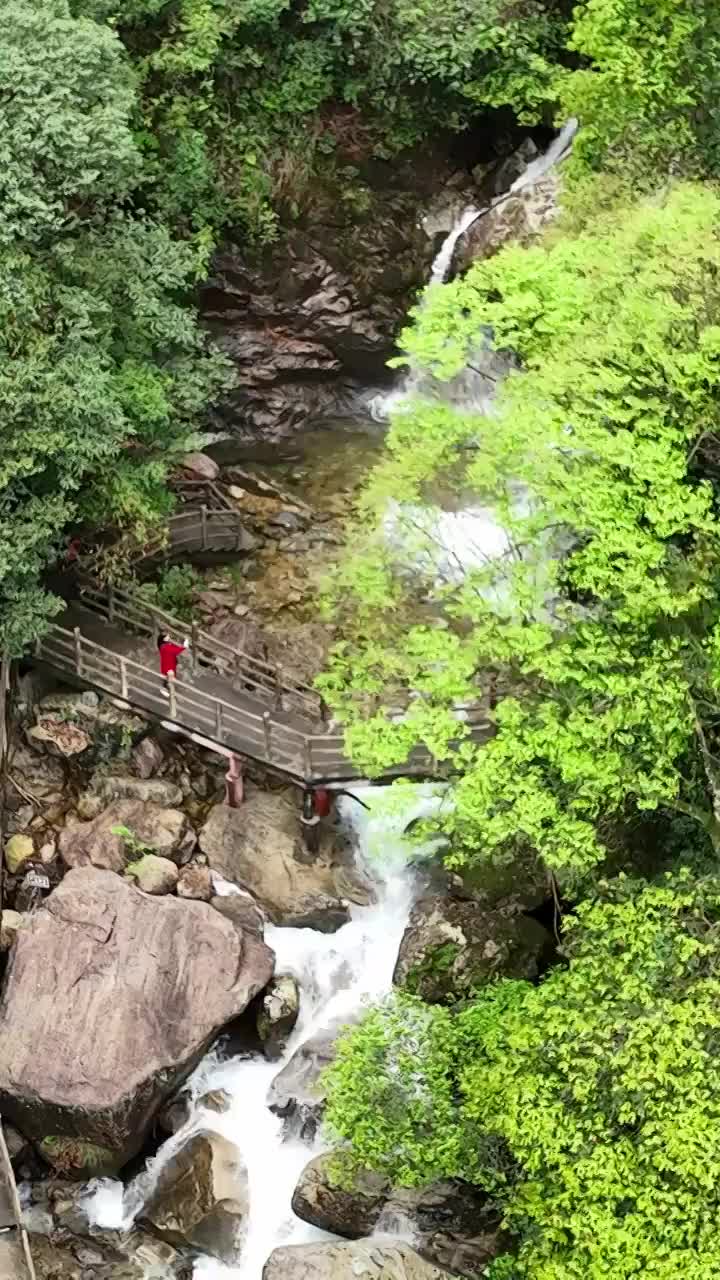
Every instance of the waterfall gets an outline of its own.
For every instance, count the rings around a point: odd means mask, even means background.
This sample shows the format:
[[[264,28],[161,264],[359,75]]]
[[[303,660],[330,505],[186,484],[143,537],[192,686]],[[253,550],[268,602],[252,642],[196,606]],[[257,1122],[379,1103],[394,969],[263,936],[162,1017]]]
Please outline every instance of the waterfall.
[[[261,1280],[263,1266],[275,1246],[333,1238],[296,1218],[291,1209],[291,1197],[305,1163],[325,1148],[321,1134],[312,1143],[284,1134],[283,1121],[265,1104],[272,1081],[302,1044],[333,1023],[342,1023],[390,992],[395,961],[419,883],[407,866],[409,841],[402,835],[411,819],[431,813],[440,805],[441,789],[428,783],[397,791],[363,786],[362,795],[370,811],[345,798],[337,801],[343,824],[352,829],[357,847],[356,863],[373,882],[377,899],[367,907],[353,907],[350,921],[333,935],[309,929],[267,927],[265,938],[276,954],[276,973],[294,975],[300,988],[300,1017],[281,1060],[270,1063],[259,1055],[223,1060],[212,1052],[191,1078],[192,1114],[181,1132],[166,1142],[149,1168],[124,1190],[120,1181],[102,1180],[92,1186],[88,1207],[92,1223],[99,1228],[128,1230],[169,1156],[195,1130],[213,1130],[235,1144],[248,1173],[249,1217],[239,1262],[231,1267],[207,1256],[195,1263],[195,1280]],[[203,1109],[201,1099],[209,1090],[225,1090],[232,1102],[222,1115]]]
[[[411,368],[398,386],[389,392],[373,395],[367,403],[368,412],[375,421],[384,422],[395,412],[403,412],[416,398],[441,399],[479,413],[486,413],[492,400],[495,385],[507,370],[509,361],[491,350],[487,335],[480,335],[477,356],[469,366],[449,382],[440,384],[423,372]],[[458,240],[474,223],[522,191],[532,188],[547,173],[568,155],[579,124],[575,118],[568,121],[544,153],[532,160],[507,191],[481,209],[470,207],[463,209],[442,244],[432,264],[429,286],[440,286],[446,281]],[[425,303],[426,294],[420,301],[421,308]]]

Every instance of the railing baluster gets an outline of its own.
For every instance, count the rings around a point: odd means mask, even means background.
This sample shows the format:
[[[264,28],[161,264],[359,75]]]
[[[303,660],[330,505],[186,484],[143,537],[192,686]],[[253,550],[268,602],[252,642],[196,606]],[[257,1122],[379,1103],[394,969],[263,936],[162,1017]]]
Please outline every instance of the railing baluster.
[[[192,673],[195,677],[198,672],[198,629],[197,622],[193,619],[191,626],[191,645],[192,667]]]
[[[124,700],[128,700],[128,683],[127,662],[125,658],[121,657],[119,661],[121,685],[121,696]]]
[[[75,662],[77,674],[82,676],[83,672],[82,641],[80,628],[76,626],[74,629],[74,642]]]
[[[272,760],[271,739],[271,719],[269,711],[265,711],[263,714],[263,723],[265,742],[266,756],[268,760]]]
[[[176,694],[175,679],[171,672],[168,680],[170,700],[170,712],[173,719],[177,718],[177,707]]]
[[[223,709],[222,704],[219,700],[215,700],[215,728],[218,739],[222,741],[223,733]]]
[[[206,504],[202,504],[201,509],[201,546],[202,550],[207,550],[207,508]]]

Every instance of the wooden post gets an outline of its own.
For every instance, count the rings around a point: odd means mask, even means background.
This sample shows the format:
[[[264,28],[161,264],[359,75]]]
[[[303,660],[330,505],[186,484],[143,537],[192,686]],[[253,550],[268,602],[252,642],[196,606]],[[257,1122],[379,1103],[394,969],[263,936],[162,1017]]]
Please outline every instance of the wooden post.
[[[196,621],[191,622],[191,639],[192,675],[196,676],[198,672],[198,626]]]
[[[215,701],[215,728],[216,734],[219,740],[222,741],[223,731],[223,710],[222,703],[218,700]]]
[[[128,684],[127,661],[124,657],[121,657],[119,661],[121,686],[121,696],[124,700],[128,700]]]
[[[207,508],[206,504],[202,504],[201,509],[201,550],[207,550]]]
[[[265,711],[263,714],[263,723],[265,742],[266,755],[268,760],[272,760],[271,741],[271,719],[269,711]]]
[[[283,710],[283,695],[282,672],[281,667],[277,666],[275,669],[275,705],[277,710]]]
[[[78,675],[82,675],[82,669],[83,665],[82,656],[82,640],[80,628],[76,626],[74,629],[74,645],[76,670]]]
[[[115,592],[114,585],[111,583],[108,590],[108,618],[110,622],[114,622],[115,610]]]
[[[311,739],[305,737],[303,749],[304,765],[304,771],[306,780],[311,779],[313,771],[312,766],[312,746]]]
[[[176,719],[177,715],[177,705],[176,694],[175,677],[171,671],[168,678],[169,692],[170,708],[170,712],[173,719]]]

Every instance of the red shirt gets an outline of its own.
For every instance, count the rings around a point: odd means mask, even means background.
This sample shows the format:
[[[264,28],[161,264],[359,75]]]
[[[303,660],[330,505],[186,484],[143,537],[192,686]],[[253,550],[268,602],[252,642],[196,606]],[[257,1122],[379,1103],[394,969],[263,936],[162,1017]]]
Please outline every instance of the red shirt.
[[[184,651],[184,646],[175,644],[169,641],[162,644],[159,648],[160,671],[162,675],[165,675],[176,672],[178,656]]]

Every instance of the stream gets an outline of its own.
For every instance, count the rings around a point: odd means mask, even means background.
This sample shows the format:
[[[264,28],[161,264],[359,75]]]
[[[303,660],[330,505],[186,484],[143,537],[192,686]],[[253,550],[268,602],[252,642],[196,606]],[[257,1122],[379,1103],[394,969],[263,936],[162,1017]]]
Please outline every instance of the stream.
[[[425,783],[398,792],[367,786],[357,788],[370,811],[344,797],[338,800],[339,821],[353,838],[356,863],[374,885],[375,901],[366,907],[353,906],[350,921],[332,935],[309,929],[267,927],[264,938],[276,953],[276,973],[294,975],[301,990],[300,1016],[281,1060],[269,1063],[260,1055],[223,1059],[214,1051],[204,1060],[189,1081],[193,1104],[189,1121],[165,1145],[143,1173],[126,1187],[117,1180],[102,1180],[90,1188],[89,1215],[94,1227],[128,1231],[169,1155],[195,1131],[215,1131],[234,1143],[246,1168],[248,1180],[249,1220],[238,1263],[230,1267],[210,1257],[199,1258],[194,1267],[195,1280],[261,1280],[263,1267],[275,1246],[333,1238],[295,1217],[290,1202],[299,1176],[307,1162],[327,1146],[321,1136],[310,1143],[285,1134],[283,1120],[267,1107],[267,1094],[275,1077],[303,1044],[331,1024],[354,1019],[363,1008],[378,1001],[391,990],[393,972],[400,943],[421,881],[408,866],[408,853],[416,857],[419,849],[402,835],[410,821],[431,812],[439,802],[437,788]],[[211,1090],[224,1090],[231,1100],[228,1110],[221,1114],[205,1109],[200,1100]]]

